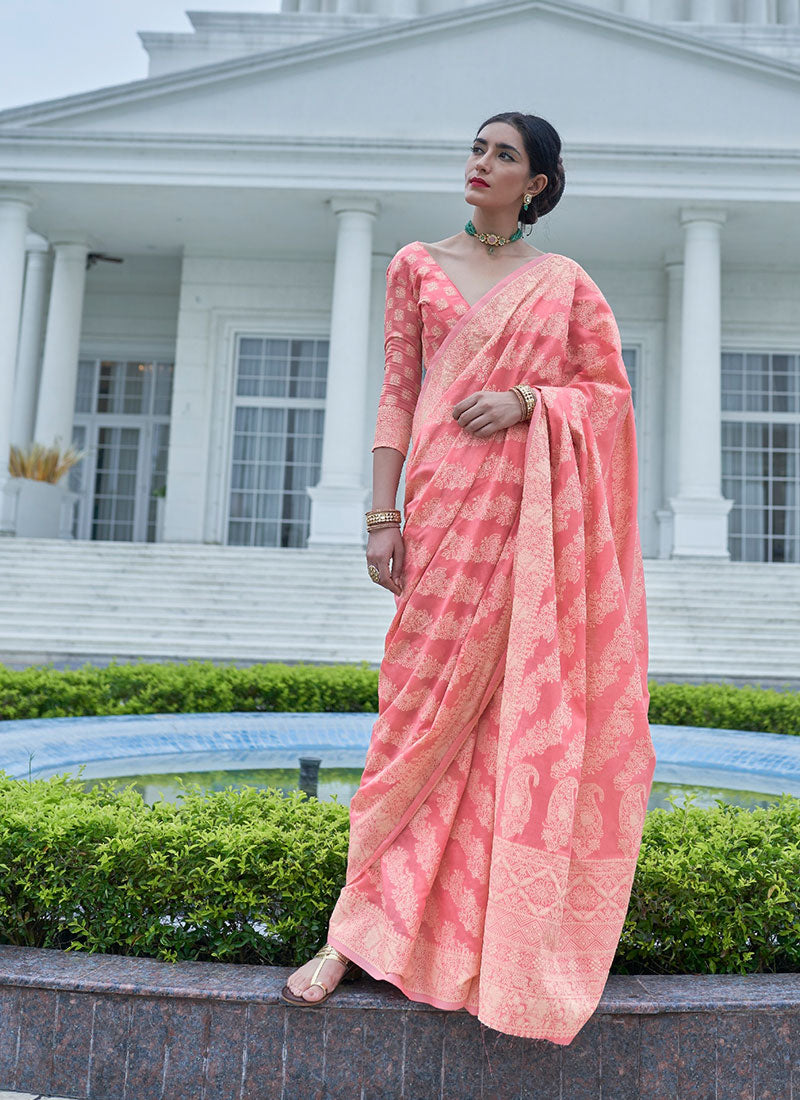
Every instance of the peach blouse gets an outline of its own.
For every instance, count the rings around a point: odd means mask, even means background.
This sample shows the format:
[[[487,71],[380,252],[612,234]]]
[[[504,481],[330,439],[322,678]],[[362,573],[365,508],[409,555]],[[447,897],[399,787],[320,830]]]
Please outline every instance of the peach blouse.
[[[384,379],[379,401],[373,447],[390,446],[407,455],[410,442],[412,421],[423,378],[423,362],[429,362],[451,328],[470,307],[457,289],[420,242],[416,241],[403,246],[395,255],[388,266],[385,317],[385,362]]]

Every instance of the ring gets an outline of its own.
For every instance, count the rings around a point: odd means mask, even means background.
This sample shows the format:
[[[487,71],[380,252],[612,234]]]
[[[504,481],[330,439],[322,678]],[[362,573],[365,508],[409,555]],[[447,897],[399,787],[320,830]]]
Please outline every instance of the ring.
[[[374,582],[378,583],[380,580],[380,572],[378,568],[373,564],[368,565],[368,571],[369,575]]]

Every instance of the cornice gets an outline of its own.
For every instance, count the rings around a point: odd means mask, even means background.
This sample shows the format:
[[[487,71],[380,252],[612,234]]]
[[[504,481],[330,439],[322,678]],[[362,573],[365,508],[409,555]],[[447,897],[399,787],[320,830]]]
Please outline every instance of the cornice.
[[[0,146],[9,147],[95,148],[166,149],[217,151],[221,149],[260,152],[340,153],[348,155],[355,153],[426,157],[440,159],[463,155],[463,139],[409,139],[404,138],[347,136],[244,135],[223,133],[160,132],[147,134],[124,132],[26,128],[0,130]],[[800,165],[800,146],[779,148],[771,147],[663,145],[654,144],[564,143],[563,152],[565,163],[580,158],[627,160],[633,157],[673,161],[757,163],[771,162]]]
[[[452,194],[460,188],[463,154],[462,141],[416,140],[381,138],[200,135],[173,134],[137,135],[76,131],[71,133],[29,129],[0,131],[0,179],[8,186],[35,187],[37,183],[107,184],[113,186],[199,186],[285,190],[302,188],[306,192],[354,191],[363,194],[433,193]],[[696,201],[800,202],[800,149],[705,147],[574,143],[562,147],[567,176],[566,198],[580,195],[609,198],[679,199],[684,206]]]

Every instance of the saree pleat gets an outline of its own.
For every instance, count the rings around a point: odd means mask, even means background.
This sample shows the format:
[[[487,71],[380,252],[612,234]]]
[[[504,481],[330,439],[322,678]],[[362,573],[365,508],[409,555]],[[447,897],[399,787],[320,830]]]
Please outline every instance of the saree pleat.
[[[360,785],[351,801],[347,879],[330,921],[328,940],[375,977],[391,981],[410,997],[446,1009],[464,1008],[496,1031],[568,1044],[592,1014],[601,995],[625,919],[655,762],[648,721],[646,604],[637,518],[636,437],[630,386],[622,361],[618,330],[609,306],[587,273],[568,257],[552,254],[504,279],[453,324],[431,358],[415,405],[406,470],[403,580],[379,673],[379,706]],[[523,380],[537,389],[533,419],[481,438],[459,427],[452,406],[479,390],[503,390]]]

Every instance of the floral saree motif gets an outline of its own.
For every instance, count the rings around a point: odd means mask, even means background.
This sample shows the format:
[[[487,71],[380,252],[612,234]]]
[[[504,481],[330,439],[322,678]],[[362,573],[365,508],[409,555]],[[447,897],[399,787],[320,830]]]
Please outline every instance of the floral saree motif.
[[[414,410],[405,481],[403,588],[389,629],[379,675],[379,708],[360,786],[352,799],[346,882],[330,920],[328,940],[373,976],[396,984],[409,998],[447,1009],[465,1009],[499,1032],[568,1044],[593,1013],[602,993],[626,915],[655,763],[648,718],[646,601],[637,516],[637,467],[634,413],[615,318],[597,286],[575,260],[548,253],[503,279],[471,308],[464,307],[429,361]],[[481,438],[461,428],[451,414],[454,404],[478,390],[505,390],[522,381],[537,389],[533,419]]]

